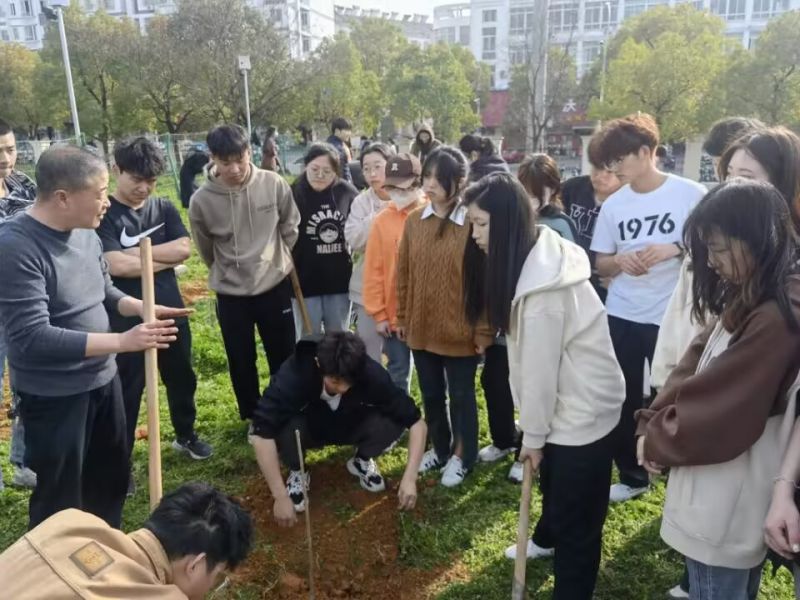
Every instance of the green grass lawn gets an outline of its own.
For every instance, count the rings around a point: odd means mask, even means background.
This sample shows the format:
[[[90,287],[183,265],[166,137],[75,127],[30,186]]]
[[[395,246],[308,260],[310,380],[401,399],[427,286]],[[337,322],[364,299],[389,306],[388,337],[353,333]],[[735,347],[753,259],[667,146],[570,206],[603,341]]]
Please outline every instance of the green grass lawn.
[[[502,556],[504,548],[514,542],[520,488],[505,479],[510,462],[491,465],[479,465],[462,486],[453,490],[422,484],[419,509],[412,514],[398,514],[399,559],[405,566],[439,572],[456,566],[460,575],[454,582],[440,584],[434,597],[443,600],[497,600],[509,597],[513,565]],[[231,389],[221,337],[214,317],[213,300],[209,298],[198,301],[192,321],[195,365],[199,378],[197,431],[214,445],[215,455],[208,461],[196,462],[178,455],[167,446],[174,436],[161,388],[161,429],[164,490],[170,490],[189,480],[204,480],[232,494],[243,494],[247,482],[257,475],[257,467],[238,415]],[[665,591],[677,582],[681,572],[680,558],[659,540],[659,526],[665,485],[660,482],[650,494],[624,505],[611,507],[606,521],[602,564],[595,597],[602,600],[640,600],[664,598]],[[8,487],[0,495],[0,550],[4,549],[25,531],[28,493]],[[148,450],[144,442],[136,442],[135,472],[140,491],[126,503],[123,526],[127,531],[139,527],[148,513],[146,464]],[[528,587],[531,598],[550,598],[553,582],[550,561],[528,562]],[[793,598],[791,580],[786,570],[776,576],[765,574],[760,598],[772,600]],[[399,447],[380,460],[381,469],[391,480],[398,481],[402,472],[406,451]],[[254,585],[241,584],[230,590],[228,598],[250,599],[273,597]],[[341,450],[310,452],[309,467],[333,460],[342,461]],[[204,281],[206,270],[195,255],[182,281]],[[0,442],[0,462],[6,482],[11,479],[7,440]],[[489,442],[484,398],[478,385],[482,437],[481,444]],[[174,198],[176,194],[170,180],[165,180],[159,191]],[[531,521],[539,514],[540,498],[536,493]],[[262,355],[259,368],[266,382],[267,367]],[[418,402],[421,397],[415,381],[413,395]],[[304,535],[301,525],[296,527],[298,540]],[[257,542],[261,547],[270,543],[261,537]],[[344,506],[342,519],[351,517]]]

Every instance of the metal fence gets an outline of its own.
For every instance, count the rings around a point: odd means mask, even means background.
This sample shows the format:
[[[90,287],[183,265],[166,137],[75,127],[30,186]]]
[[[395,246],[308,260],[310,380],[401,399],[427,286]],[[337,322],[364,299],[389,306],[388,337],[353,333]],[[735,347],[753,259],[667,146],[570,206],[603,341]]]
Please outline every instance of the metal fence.
[[[166,159],[167,168],[164,174],[172,180],[177,194],[180,190],[180,169],[188,157],[197,152],[208,152],[205,142],[207,131],[176,134],[144,135],[161,148]],[[29,140],[17,138],[17,168],[28,174],[33,175],[38,158],[48,148],[54,145],[75,144],[91,147],[104,157],[109,167],[113,167],[113,141],[109,146],[108,156],[104,152],[102,146],[95,142],[86,143],[76,138]],[[302,159],[308,147],[299,143],[290,136],[278,136],[279,157],[283,174],[297,176],[303,171]],[[252,144],[253,163],[260,165],[262,157],[262,145]]]

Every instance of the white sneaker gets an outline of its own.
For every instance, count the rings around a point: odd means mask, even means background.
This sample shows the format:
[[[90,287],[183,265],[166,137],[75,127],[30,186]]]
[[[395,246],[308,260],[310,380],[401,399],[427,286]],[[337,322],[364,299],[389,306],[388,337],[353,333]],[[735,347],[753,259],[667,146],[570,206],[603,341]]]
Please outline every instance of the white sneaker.
[[[630,500],[643,494],[649,490],[649,486],[634,488],[625,484],[618,483],[611,486],[610,489],[609,499],[611,503],[621,503]]]
[[[508,479],[515,483],[521,484],[523,482],[524,470],[523,465],[520,461],[515,461],[512,465],[509,471],[508,475]]]
[[[377,467],[376,463],[373,459],[365,460],[355,456],[347,461],[347,469],[349,473],[359,478],[361,487],[366,490],[372,492],[381,492],[385,490],[385,482]]]
[[[553,548],[543,548],[536,545],[530,538],[528,540],[526,551],[527,559],[533,559],[553,557],[555,552]],[[511,560],[516,560],[517,546],[515,543],[514,545],[508,547],[505,551],[505,557]]]
[[[468,471],[464,468],[462,460],[458,456],[452,455],[445,466],[441,480],[441,484],[447,487],[454,487],[462,483]]]
[[[491,444],[481,449],[478,454],[480,461],[488,463],[494,462],[503,458],[512,452],[514,448],[501,449]]]
[[[420,463],[418,471],[421,474],[433,469],[439,469],[442,465],[435,451],[432,449],[425,452]]]
[[[304,491],[310,489],[310,473],[306,473],[305,482],[305,487],[303,483],[302,471],[290,471],[286,484],[288,494],[294,505],[295,512],[300,513],[305,511],[306,505],[306,500]]]
[[[671,599],[689,599],[690,597],[689,592],[685,591],[680,585],[676,585],[667,592],[667,597]]]

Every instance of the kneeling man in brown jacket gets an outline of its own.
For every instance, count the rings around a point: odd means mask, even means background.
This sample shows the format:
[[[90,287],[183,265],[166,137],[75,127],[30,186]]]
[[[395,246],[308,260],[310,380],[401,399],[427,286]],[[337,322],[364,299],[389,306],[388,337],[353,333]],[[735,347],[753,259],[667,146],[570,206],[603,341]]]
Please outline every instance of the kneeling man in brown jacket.
[[[0,555],[0,589],[3,597],[31,600],[64,600],[69,599],[102,600],[201,600],[211,591],[228,583],[226,572],[235,568],[245,559],[251,547],[252,523],[249,515],[236,501],[204,483],[188,483],[164,497],[140,530],[127,534],[112,528],[97,516],[74,509],[58,512],[27,533]]]

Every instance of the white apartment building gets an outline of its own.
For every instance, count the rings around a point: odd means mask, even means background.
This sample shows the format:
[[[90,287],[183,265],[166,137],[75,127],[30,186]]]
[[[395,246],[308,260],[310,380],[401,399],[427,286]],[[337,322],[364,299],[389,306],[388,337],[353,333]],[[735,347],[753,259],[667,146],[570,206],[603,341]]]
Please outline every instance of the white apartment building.
[[[547,7],[549,33],[554,43],[564,46],[575,60],[580,77],[602,53],[604,42],[613,36],[623,21],[657,5],[674,5],[688,0],[472,0],[468,3],[442,5],[435,8],[433,28],[436,39],[468,46],[476,58],[491,65],[493,70],[493,89],[502,90],[508,89],[512,65],[525,61],[525,41],[531,34],[538,15]],[[726,21],[726,35],[739,41],[747,48],[751,48],[772,17],[787,11],[800,8],[800,0],[689,0],[696,6],[718,15]],[[463,29],[468,25],[469,31]]]
[[[334,6],[335,14],[335,32],[350,33],[354,24],[367,19],[378,19],[387,21],[399,28],[408,41],[423,48],[432,44],[434,40],[433,31],[433,24],[428,15],[412,14],[403,14],[396,12],[388,12],[377,9],[368,9],[359,7],[355,5],[348,7],[341,5]]]
[[[39,22],[40,6],[39,0],[0,0],[0,42],[15,42],[24,44],[30,48],[39,49],[42,45],[43,29]]]
[[[264,12],[267,19],[286,35],[292,57],[305,59],[325,38],[334,35],[334,0],[247,0],[251,6]],[[42,49],[45,19],[41,9],[40,0],[0,0],[0,41],[19,42],[32,49]],[[88,13],[104,8],[111,16],[131,18],[136,22],[142,32],[146,32],[149,19],[158,14],[169,14],[176,9],[176,0],[79,0]]]

